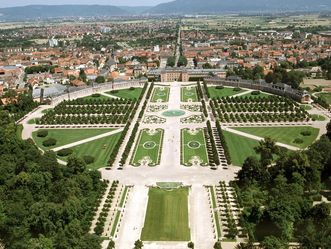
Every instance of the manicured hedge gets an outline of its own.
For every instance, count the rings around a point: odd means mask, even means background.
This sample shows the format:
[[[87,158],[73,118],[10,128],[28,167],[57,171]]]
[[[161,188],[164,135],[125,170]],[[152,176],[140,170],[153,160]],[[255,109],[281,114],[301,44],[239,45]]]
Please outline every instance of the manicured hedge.
[[[57,140],[52,138],[50,138],[44,141],[43,142],[43,146],[48,147],[55,146],[57,142]]]
[[[37,132],[37,137],[43,138],[48,136],[48,131],[46,130],[41,130]]]
[[[73,150],[69,148],[64,148],[66,149],[63,149],[57,152],[57,155],[61,157],[65,157],[71,155],[73,152]]]

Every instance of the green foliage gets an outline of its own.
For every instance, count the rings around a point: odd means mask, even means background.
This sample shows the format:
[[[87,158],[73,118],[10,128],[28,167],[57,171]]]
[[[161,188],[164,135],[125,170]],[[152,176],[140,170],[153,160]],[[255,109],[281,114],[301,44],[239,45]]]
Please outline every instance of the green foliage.
[[[51,249],[77,249],[100,248],[100,239],[88,233],[97,197],[104,188],[100,173],[96,171],[70,170],[78,167],[72,160],[70,167],[59,165],[54,152],[47,152],[43,155],[31,142],[16,139],[15,131],[11,128],[13,124],[9,124],[0,126],[0,166],[1,170],[0,185],[1,198],[0,207],[0,239],[5,248],[14,249],[22,248]]]
[[[83,156],[83,158],[84,162],[88,165],[94,163],[95,162],[95,158],[92,156]]]
[[[106,80],[104,76],[98,76],[95,80],[96,83],[105,83]]]
[[[169,57],[167,60],[167,66],[172,67],[174,67],[176,62],[176,58],[172,56],[173,57]]]
[[[178,60],[178,64],[177,65],[178,67],[187,66],[187,64],[188,62],[186,57],[184,56],[180,56]]]
[[[56,145],[57,141],[57,140],[53,138],[50,138],[46,140],[42,143],[44,147],[51,147]]]
[[[48,136],[48,131],[46,130],[41,130],[37,132],[37,137],[43,138]]]
[[[57,155],[61,157],[65,157],[70,155],[73,154],[73,150],[69,148],[64,148],[66,149],[63,149],[57,152]]]

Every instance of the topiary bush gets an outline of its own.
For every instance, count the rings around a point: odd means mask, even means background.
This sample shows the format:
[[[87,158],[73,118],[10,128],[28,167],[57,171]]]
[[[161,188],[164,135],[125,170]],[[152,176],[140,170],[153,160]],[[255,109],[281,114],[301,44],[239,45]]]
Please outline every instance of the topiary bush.
[[[223,87],[225,86],[216,86],[216,89],[220,90],[225,88]]]
[[[97,98],[101,97],[101,94],[92,94],[93,99],[94,98]]]
[[[305,131],[301,132],[301,135],[304,136],[311,136],[312,132],[311,134],[311,131]]]
[[[241,88],[237,87],[233,89],[233,91],[238,92],[242,90]]]
[[[296,138],[293,142],[296,144],[302,144],[304,141],[300,138]]]
[[[66,149],[63,149],[57,152],[57,155],[61,157],[65,157],[70,155],[73,154],[73,150],[68,148],[64,148]]]
[[[43,138],[48,136],[48,131],[46,130],[41,130],[37,132],[37,137],[39,137]]]
[[[84,156],[83,159],[87,165],[91,164],[95,162],[95,158],[92,156],[86,155],[88,156]]]
[[[43,142],[43,146],[48,147],[55,146],[57,142],[57,140],[52,138],[50,138],[48,139]]]
[[[134,89],[135,91],[135,87],[130,87],[129,90],[133,91]]]
[[[254,96],[259,95],[262,93],[259,91],[254,91],[250,93],[252,94],[250,95],[256,95]]]

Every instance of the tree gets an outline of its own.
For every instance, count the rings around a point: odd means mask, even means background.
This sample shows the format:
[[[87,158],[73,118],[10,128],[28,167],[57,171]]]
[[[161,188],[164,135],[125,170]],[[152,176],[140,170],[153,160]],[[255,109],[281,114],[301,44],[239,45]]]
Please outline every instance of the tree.
[[[135,241],[134,245],[134,249],[140,249],[144,247],[142,246],[144,246],[142,241],[140,240],[136,240],[138,241]]]
[[[255,149],[256,153],[260,154],[261,158],[261,162],[262,166],[266,167],[272,163],[274,154],[278,154],[279,150],[279,149],[276,145],[275,141],[268,137],[258,143],[260,145],[253,149]]]
[[[176,60],[175,57],[171,56],[173,57],[169,57],[167,60],[167,66],[172,67],[176,66],[175,65]]]
[[[43,236],[44,235],[40,235],[39,238],[33,239],[30,240],[28,245],[28,249],[53,249],[54,247],[52,240]]]
[[[86,164],[83,159],[75,157],[76,156],[71,156],[70,158],[69,156],[67,167],[69,172],[73,174],[76,174],[84,172],[86,168]]]
[[[108,245],[107,249],[114,249],[115,247],[115,242],[112,240],[111,239]]]
[[[81,81],[86,82],[87,81],[87,77],[85,71],[82,69],[81,68],[79,75],[80,80],[83,80]]]
[[[284,249],[284,244],[277,238],[273,236],[267,236],[269,237],[265,237],[265,238],[262,242],[261,244],[264,249]]]
[[[215,243],[213,248],[216,249],[222,249],[221,243],[222,242],[219,241],[215,242]]]
[[[248,185],[252,183],[253,181],[260,182],[264,181],[267,173],[264,167],[261,166],[261,164],[256,157],[248,157],[245,161],[241,170],[239,171],[238,176],[239,182],[243,185]]]
[[[96,83],[105,83],[105,77],[103,76],[99,76],[95,79]]]
[[[194,249],[194,243],[192,241],[188,243],[188,248]]]
[[[180,56],[178,60],[178,62],[177,66],[179,67],[183,66],[187,66],[188,62],[186,57],[184,56]]]
[[[327,134],[326,134],[329,139],[331,140],[331,120],[327,125]]]

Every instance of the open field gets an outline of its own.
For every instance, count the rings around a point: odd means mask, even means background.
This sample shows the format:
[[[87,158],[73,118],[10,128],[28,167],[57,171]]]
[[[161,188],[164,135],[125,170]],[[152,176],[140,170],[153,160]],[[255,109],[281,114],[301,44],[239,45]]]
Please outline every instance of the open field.
[[[181,101],[184,102],[197,102],[198,100],[197,91],[196,87],[192,87],[188,86],[190,87],[182,87],[181,90]]]
[[[304,79],[304,83],[299,86],[303,88],[308,87],[310,87],[312,90],[316,88],[317,86],[326,87],[328,88],[331,87],[331,80],[319,79]]]
[[[154,166],[159,164],[160,160],[164,132],[162,129],[158,129],[154,132],[156,133],[151,133],[150,130],[145,129],[141,131],[139,135],[139,139],[135,149],[131,164],[135,166],[139,166],[145,163],[149,165],[150,166]]]
[[[318,94],[318,96],[319,97],[324,100],[330,105],[331,105],[331,93],[322,93]]]
[[[155,102],[153,103],[160,102],[167,102],[169,101],[169,97],[170,89],[169,87],[155,87],[153,91],[152,98],[151,97],[151,102]]]
[[[236,130],[257,136],[265,138],[265,137],[269,137],[273,139],[278,142],[298,147],[303,149],[307,147],[313,143],[316,139],[319,133],[319,129],[307,126],[305,127],[262,127],[264,128],[258,127],[252,127],[232,128]],[[300,134],[307,131],[312,134],[308,136],[304,136]],[[295,139],[301,139],[304,141],[300,144],[294,142]]]
[[[107,94],[110,94],[117,97],[127,99],[138,99],[140,96],[142,92],[142,88],[136,88],[132,89],[128,89],[118,90],[107,92]]]
[[[44,150],[47,150],[62,146],[68,144],[72,143],[92,137],[106,133],[111,131],[115,129],[40,129],[39,131],[42,130],[47,130],[48,132],[48,136],[44,138],[41,138],[37,136],[38,131],[35,132],[33,132],[33,138],[38,147],[39,147]],[[42,144],[44,140],[45,140],[49,138],[53,138],[57,140],[57,144],[54,146],[45,148]]]
[[[157,188],[150,188],[149,193],[149,197],[145,220],[144,227],[141,236],[141,240],[146,241],[189,241],[190,239],[189,217],[188,208],[188,202],[189,188],[182,188],[170,190],[164,190]]]
[[[106,167],[110,156],[121,135],[121,131],[119,133],[90,142],[76,146],[71,148],[74,152],[73,154],[79,157],[90,156],[94,157],[95,159],[94,163],[88,165],[88,168],[95,169]],[[59,158],[65,161],[69,158],[66,157],[64,158]]]
[[[259,142],[255,140],[238,135],[227,131],[224,131],[224,135],[227,142],[227,144],[229,148],[230,154],[232,160],[232,164],[238,166],[242,166],[246,158],[250,156],[254,156],[257,155],[254,150],[254,148],[258,146]]]
[[[208,156],[206,147],[206,143],[203,129],[199,129],[192,132],[188,129],[183,129],[181,132],[181,158],[182,164],[186,166],[190,166],[196,163],[196,162],[201,165],[207,165],[208,163]]]
[[[218,98],[232,96],[241,93],[245,92],[247,90],[235,91],[234,92],[234,88],[227,88],[227,87],[222,89],[218,89],[215,87],[208,87],[208,88],[210,95],[211,98]]]

